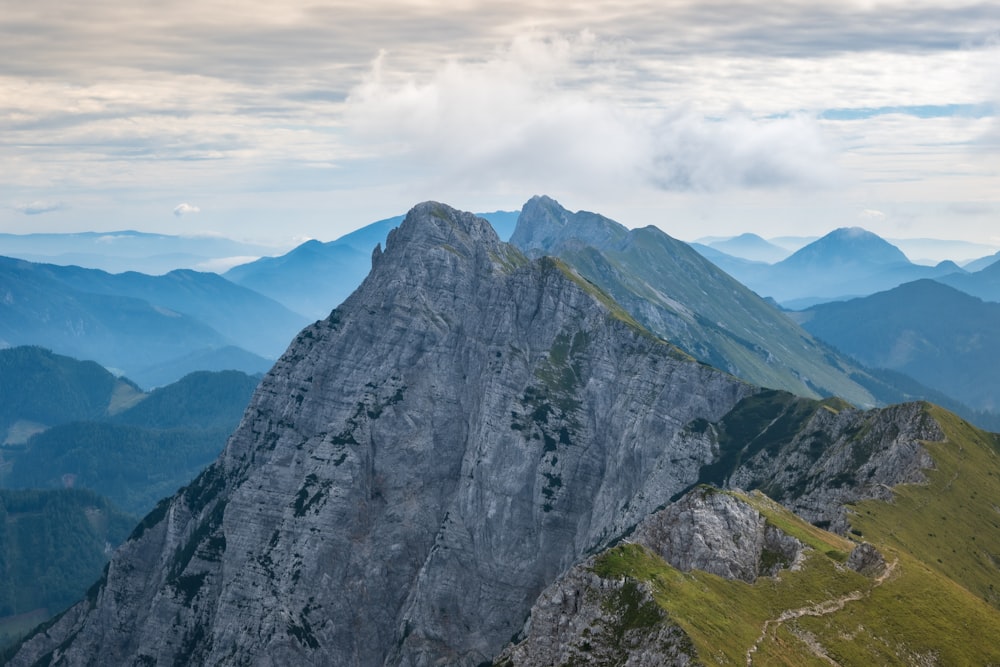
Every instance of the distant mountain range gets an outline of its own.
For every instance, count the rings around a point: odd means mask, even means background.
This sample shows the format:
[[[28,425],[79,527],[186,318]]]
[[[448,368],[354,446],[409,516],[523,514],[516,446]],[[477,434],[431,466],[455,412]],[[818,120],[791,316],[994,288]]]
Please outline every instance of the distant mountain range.
[[[890,238],[886,240],[901,250],[913,263],[932,266],[948,258],[970,271],[976,271],[997,260],[1000,256],[995,245],[965,241],[933,238]],[[732,257],[768,263],[775,263],[818,239],[814,236],[784,236],[765,239],[753,233],[745,233],[734,237],[707,236],[696,239],[691,245],[713,248]]]
[[[932,280],[919,280],[862,298],[841,302],[821,304],[792,315],[807,330],[867,365],[900,371],[979,410],[1000,411],[1000,307],[1000,303],[986,302],[951,287]]]
[[[219,368],[224,362],[236,364],[228,367],[249,372],[263,372],[307,320],[267,297],[223,279],[218,274],[179,270],[158,277],[132,272],[114,275],[100,270],[42,264],[0,257],[0,345],[40,345],[77,358],[93,359],[148,387],[178,379],[191,370],[192,354],[198,358],[202,368]]]
[[[0,488],[86,488],[109,498],[117,507],[138,517],[150,510],[157,501],[188,482],[221,451],[227,437],[240,418],[260,378],[236,371],[213,372],[199,371],[147,394],[90,361],[79,361],[35,346],[0,350],[0,394],[5,397],[0,413]]]
[[[259,379],[236,371],[217,373],[200,372],[147,394],[126,380],[115,377],[97,363],[69,358],[38,347],[0,349],[0,508],[0,649],[81,597],[100,574],[113,548],[125,540],[140,518],[161,499],[186,484],[221,451],[229,433],[235,428]]]
[[[588,212],[571,213],[549,197],[536,197],[525,204],[511,243],[532,256],[547,254],[557,256],[611,296],[640,323],[702,361],[762,386],[781,388],[803,396],[839,395],[859,405],[872,405],[881,401],[871,393],[879,382],[867,376],[862,368],[820,343],[783,314],[684,244],[654,227],[631,230],[601,215]]]
[[[870,294],[923,278],[937,278],[965,271],[954,262],[944,261],[933,267],[914,264],[895,246],[876,235],[863,229],[855,227],[838,229],[807,245],[775,264],[754,263],[738,258],[733,259],[713,253],[705,253],[706,257],[759,294],[774,299],[786,307],[796,309],[819,303]]]
[[[206,270],[218,270],[223,267],[227,268],[238,262],[245,262],[247,258],[274,254],[274,247],[237,241],[219,236],[211,235],[182,236],[122,230],[107,232],[9,234],[0,234],[0,254],[39,263],[48,263],[60,265],[76,265],[113,272],[136,271],[157,275],[179,268]]]
[[[789,256],[790,251],[782,247],[772,243],[753,233],[746,233],[725,240],[712,242],[705,245],[732,256],[750,260],[768,263],[775,263]]]

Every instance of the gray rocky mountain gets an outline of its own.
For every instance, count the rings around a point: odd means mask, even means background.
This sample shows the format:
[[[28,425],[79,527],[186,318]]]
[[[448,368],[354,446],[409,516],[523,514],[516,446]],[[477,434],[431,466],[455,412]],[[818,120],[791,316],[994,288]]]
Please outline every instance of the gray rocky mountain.
[[[221,458],[194,483],[154,511],[116,555],[95,594],[25,645],[13,665],[51,658],[53,664],[477,664],[495,655],[518,629],[539,592],[572,564],[623,532],[633,516],[643,516],[694,482],[714,454],[702,441],[688,440],[682,449],[673,440],[695,419],[717,421],[756,388],[695,361],[642,329],[604,296],[557,260],[530,261],[498,239],[485,221],[432,202],[416,207],[373,258],[373,270],[360,289],[326,320],[305,329],[265,378]]]
[[[114,556],[105,577],[84,600],[26,642],[9,664],[477,665],[491,661],[520,630],[535,603],[557,610],[570,598],[543,591],[565,573],[631,532],[690,567],[711,567],[710,553],[683,547],[737,524],[746,536],[718,566],[741,579],[756,576],[764,549],[793,561],[799,547],[737,506],[669,502],[699,482],[765,488],[817,520],[836,528],[846,500],[884,493],[882,486],[912,480],[926,463],[918,439],[938,433],[917,407],[861,412],[838,400],[814,401],[755,387],[694,360],[641,327],[611,299],[557,259],[529,259],[500,240],[484,220],[430,201],[415,207],[372,255],[373,269],[360,288],[325,320],[303,329],[262,382],[224,452],[197,480],[153,511]],[[683,634],[661,625],[646,593],[626,580],[598,588],[654,620],[635,632],[591,604],[574,607],[637,646],[657,646],[683,665],[691,650]],[[576,588],[598,585],[577,569]]]

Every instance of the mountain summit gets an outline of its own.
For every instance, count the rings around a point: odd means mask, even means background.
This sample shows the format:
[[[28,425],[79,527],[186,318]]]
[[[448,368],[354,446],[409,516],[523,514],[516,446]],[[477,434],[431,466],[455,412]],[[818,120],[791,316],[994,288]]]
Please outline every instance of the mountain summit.
[[[637,326],[621,309],[558,260],[532,261],[499,240],[486,221],[430,201],[414,208],[373,257],[372,274],[329,318],[303,330],[263,381],[221,458],[192,484],[152,513],[113,559],[105,581],[83,602],[27,645],[13,664],[25,664],[56,648],[69,663],[232,664],[265,659],[277,664],[478,664],[493,657],[519,629],[535,598],[560,572],[693,483],[714,454],[700,442],[666,447],[685,425],[697,419],[717,420],[756,388],[699,363]]]
[[[104,579],[82,601],[24,643],[9,665],[182,664],[406,665],[557,664],[598,664],[609,654],[633,664],[690,664],[722,653],[735,665],[774,650],[766,631],[783,612],[820,606],[832,615],[852,601],[879,600],[860,640],[866,665],[886,655],[939,655],[945,664],[983,664],[995,655],[965,650],[968,636],[995,637],[1000,628],[987,575],[964,566],[980,551],[1000,554],[1000,540],[983,530],[975,542],[958,533],[937,575],[906,562],[881,596],[873,593],[895,568],[876,548],[812,527],[766,498],[696,486],[700,482],[763,489],[810,521],[845,532],[855,518],[844,503],[891,496],[893,484],[933,481],[928,441],[962,440],[948,451],[969,459],[956,470],[982,475],[982,497],[953,497],[960,484],[939,493],[987,514],[1000,499],[999,480],[981,473],[993,442],[971,430],[944,432],[927,405],[913,404],[861,413],[837,398],[817,401],[757,388],[695,360],[647,331],[605,294],[557,258],[528,259],[475,216],[429,201],[416,207],[372,254],[372,270],[359,289],[326,319],[302,330],[262,382],[220,458],[194,481],[149,514],[113,558]],[[778,649],[790,665],[807,662],[812,646],[857,632],[858,618],[847,613],[832,626],[811,627],[812,643]],[[934,511],[891,518],[901,535],[945,530]],[[662,611],[661,600],[705,599],[707,592],[717,606]],[[879,507],[867,505],[864,532],[879,536]],[[915,633],[885,625],[907,607]],[[965,594],[943,580],[943,571],[970,586]],[[740,592],[713,593],[737,578]],[[548,627],[569,634],[559,647]],[[709,582],[690,568],[719,574]],[[913,589],[914,574],[931,587]]]
[[[884,270],[895,265],[906,265],[911,264],[903,252],[877,235],[860,227],[844,227],[835,230],[795,252],[777,265],[787,268],[808,269],[817,271],[842,270],[848,266],[856,265],[864,267],[871,271]]]

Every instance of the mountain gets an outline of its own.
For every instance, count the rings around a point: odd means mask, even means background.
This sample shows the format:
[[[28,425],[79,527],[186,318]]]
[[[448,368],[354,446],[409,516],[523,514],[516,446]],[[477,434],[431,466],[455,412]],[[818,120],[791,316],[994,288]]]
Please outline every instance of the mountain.
[[[996,252],[997,245],[948,239],[926,238],[889,238],[888,241],[895,245],[916,263],[925,264],[935,264],[947,258],[955,261],[970,271],[978,270],[968,268],[969,260],[975,261],[987,254]]]
[[[9,443],[0,452],[0,481],[4,487],[19,489],[78,487],[96,491],[130,514],[141,515],[152,509],[156,502],[190,481],[220,453],[227,437],[238,422],[259,379],[236,371],[194,373],[171,385],[144,394],[116,379],[94,362],[79,362],[35,348],[0,349],[0,363],[15,357],[20,364],[4,363],[1,377],[11,401],[5,409]],[[78,368],[91,372],[87,382],[65,387],[65,378]],[[11,442],[11,434],[23,436],[16,442]],[[72,409],[82,403],[87,409]]]
[[[250,263],[234,267],[224,274],[228,280],[266,295],[311,319],[323,319],[359,285],[369,270],[372,250],[376,245],[384,245],[388,233],[403,221],[402,215],[373,223],[331,242],[308,241],[279,257],[264,257]],[[510,236],[518,213],[497,211],[483,215],[505,239]]]
[[[117,378],[95,362],[78,360],[51,352],[43,348],[27,346],[0,350],[0,397],[0,446],[22,445],[30,435],[55,425],[72,421],[104,419],[140,401],[145,396],[139,388],[125,379]]]
[[[996,569],[982,555],[1000,552],[1000,531],[987,529],[1000,495],[996,440],[923,403],[862,412],[836,399],[816,401],[754,387],[696,361],[644,329],[608,296],[556,258],[528,259],[475,217],[429,201],[414,208],[374,254],[371,274],[327,319],[305,328],[262,382],[223,454],[197,480],[145,517],[88,597],[23,643],[8,664],[295,664],[420,665],[554,664],[530,651],[524,660],[506,657],[544,625],[544,607],[566,610],[562,631],[579,630],[580,665],[611,655],[620,665],[641,640],[672,653],[669,663],[650,652],[628,664],[685,664],[783,656],[790,665],[832,654],[850,664],[876,664],[936,655],[949,664],[982,664],[998,658],[992,639],[1000,629],[1000,610],[988,584]],[[762,496],[697,487],[703,482],[765,490],[783,500],[782,508]],[[869,546],[805,523],[787,508],[822,526],[874,541]],[[938,517],[962,503],[971,511],[954,522]],[[721,575],[677,574],[670,567],[708,569]],[[921,484],[946,500],[939,506]],[[942,538],[920,535],[926,524]],[[687,601],[702,596],[702,613]],[[952,484],[954,472],[971,484]]]
[[[971,273],[957,272],[937,278],[937,281],[955,288],[973,296],[992,302],[1000,302],[1000,262],[994,262],[979,270]]]
[[[785,259],[772,265],[744,265],[729,263],[724,266],[725,270],[759,294],[773,298],[784,306],[797,309],[828,301],[866,295],[892,288],[904,283],[923,278],[933,278],[963,271],[955,263],[946,261],[932,267],[914,264],[895,246],[876,235],[861,228],[854,227],[837,229],[800,249]]]
[[[896,408],[896,415],[816,412],[793,437],[782,428],[787,444],[757,458],[765,459],[793,449],[818,451],[808,440],[827,428],[811,432],[807,424],[815,419],[852,422],[861,428],[845,441],[839,440],[825,451],[864,459],[864,448],[895,443],[874,458],[906,460],[923,464],[909,482],[878,498],[851,503],[847,538],[811,525],[761,493],[698,488],[641,522],[626,542],[598,554],[571,568],[539,596],[524,629],[496,660],[494,665],[611,664],[666,665],[840,664],[845,665],[996,664],[1000,650],[992,639],[998,628],[1000,597],[995,589],[996,565],[989,553],[1000,545],[993,503],[1000,493],[997,465],[998,437],[972,428],[936,407],[915,405]],[[803,471],[802,458],[795,457],[785,469]],[[878,474],[865,464],[852,478]],[[891,431],[909,425],[908,435]]]
[[[615,299],[638,322],[701,360],[754,383],[814,397],[836,394],[863,406],[877,403],[870,389],[860,385],[856,377],[865,373],[850,360],[842,359],[769,304],[681,242],[654,227],[632,230],[598,214],[586,212],[571,213],[549,197],[535,197],[525,204],[511,242],[528,254],[555,254]]]
[[[782,260],[789,256],[790,252],[784,248],[774,244],[753,233],[745,233],[728,239],[711,242],[706,245],[729,255],[744,259],[772,264]]]
[[[118,663],[141,659],[237,662],[252,655],[286,663],[372,664],[424,657],[476,665],[496,653],[519,626],[538,592],[585,551],[619,534],[624,529],[623,502],[632,497],[635,512],[649,511],[695,480],[703,454],[692,452],[680,466],[663,459],[663,444],[694,418],[718,419],[754,388],[697,362],[642,329],[589,284],[556,260],[531,261],[499,240],[485,221],[430,202],[415,208],[389,237],[368,278],[328,319],[305,329],[263,382],[221,459],[172,501],[147,518],[132,542],[118,552],[99,598],[123,600],[119,638],[91,635],[111,608],[99,603],[92,616],[80,606],[49,629],[49,637],[81,622],[73,654]]]
[[[999,252],[973,260],[964,265],[965,272],[973,273],[980,271],[1000,261],[1000,252]]]
[[[278,303],[251,290],[233,283],[216,274],[177,269],[159,277],[135,272],[112,274],[102,271],[71,266],[33,265],[30,271],[52,279],[76,290],[90,294],[132,298],[148,302],[156,308],[189,316],[207,325],[224,337],[257,355],[275,357],[283,351],[288,341],[307,321],[293,313]]]
[[[132,273],[114,275],[95,270],[32,263],[0,257],[0,346],[40,345],[73,357],[91,359],[130,375],[141,376],[146,369],[190,357],[195,352],[209,358],[236,344],[255,355],[240,370],[259,371],[263,356],[277,356],[305,320],[272,300],[211,274],[180,270],[158,277]],[[184,372],[164,375],[166,381],[178,380]]]
[[[900,371],[977,409],[1000,411],[1000,361],[996,354],[1000,341],[1000,304],[988,303],[935,281],[920,280],[863,298],[815,306],[795,315],[805,329],[867,365]]]
[[[87,491],[66,489],[50,491],[20,491],[0,490],[0,588],[0,648],[4,648],[37,625],[81,598],[106,565],[110,548],[123,542],[133,528],[135,519],[122,513],[105,499]]]
[[[273,360],[256,355],[236,346],[224,346],[219,348],[199,349],[176,358],[139,369],[131,372],[131,379],[145,387],[157,388],[166,386],[179,381],[187,375],[201,371],[210,371],[219,372],[233,370],[252,376],[265,374],[273,364]]]
[[[33,262],[82,266],[116,273],[134,271],[157,275],[181,268],[205,270],[213,264],[232,262],[236,258],[260,257],[275,252],[274,248],[210,235],[184,236],[146,233],[129,230],[103,232],[14,234],[0,234],[0,254]]]
[[[875,234],[858,227],[837,229],[793,253],[782,263],[785,267],[802,270],[814,271],[835,268],[851,269],[858,268],[865,270],[878,269],[889,266],[909,264],[909,260],[899,249]]]

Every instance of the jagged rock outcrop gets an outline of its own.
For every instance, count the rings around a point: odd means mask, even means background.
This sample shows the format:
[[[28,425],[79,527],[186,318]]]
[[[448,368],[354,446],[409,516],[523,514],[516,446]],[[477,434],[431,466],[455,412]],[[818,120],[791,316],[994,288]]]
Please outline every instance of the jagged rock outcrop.
[[[885,570],[887,564],[882,553],[878,551],[876,547],[868,542],[864,542],[855,547],[850,554],[846,563],[849,568],[866,576],[877,576],[882,574]]]
[[[24,645],[11,664],[123,664],[474,665],[492,658],[521,626],[535,598],[560,574],[697,480],[701,470],[718,456],[709,438],[680,438],[686,424],[718,421],[756,388],[697,362],[645,331],[592,286],[554,259],[531,261],[498,239],[486,222],[433,202],[416,206],[373,259],[373,271],[356,293],[326,319],[303,330],[263,381],[221,458],[192,484],[158,507],[113,558],[105,578],[86,599]]]
[[[558,665],[682,666],[700,664],[690,638],[656,603],[645,584],[632,578],[604,578],[597,573],[593,557],[558,579],[539,596],[521,636],[493,661],[498,667]],[[645,518],[628,538],[681,571],[701,570],[727,578],[753,582],[760,576],[772,576],[781,569],[795,565],[806,545],[770,523],[756,508],[738,496],[710,487],[697,487],[667,507]],[[876,557],[866,553],[857,560],[869,561]]]
[[[760,576],[771,576],[783,567],[788,567],[797,560],[804,546],[800,541],[770,524],[758,510],[734,496],[709,487],[700,487],[690,492],[676,502],[646,518],[630,537],[630,541],[643,545],[676,568],[685,571],[697,569],[727,578],[753,582]]]
[[[651,667],[700,665],[691,640],[681,628],[671,622],[667,614],[657,605],[645,585],[630,579],[604,579],[591,571],[592,559],[571,569],[543,592],[535,603],[521,641],[506,648],[492,663],[497,667],[524,667],[562,665],[621,667]]]
[[[791,404],[763,428],[758,436],[744,436],[738,465],[724,481],[730,488],[759,489],[807,520],[835,532],[844,533],[848,528],[845,504],[865,499],[891,500],[893,485],[926,481],[923,471],[935,465],[920,441],[939,441],[945,436],[923,403],[902,404],[864,412],[842,405],[837,409],[816,402],[807,410],[806,403]],[[796,419],[805,417],[797,426],[791,426]]]

